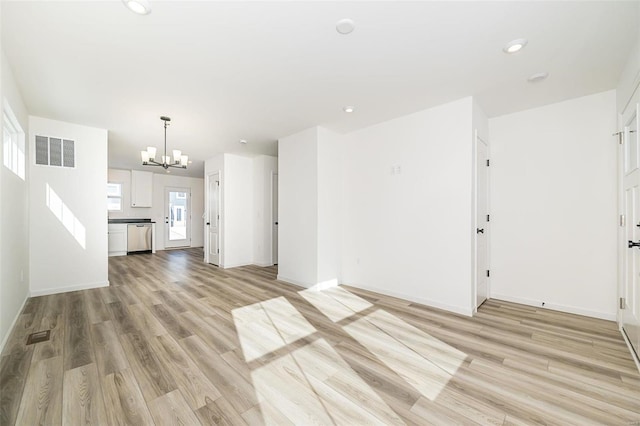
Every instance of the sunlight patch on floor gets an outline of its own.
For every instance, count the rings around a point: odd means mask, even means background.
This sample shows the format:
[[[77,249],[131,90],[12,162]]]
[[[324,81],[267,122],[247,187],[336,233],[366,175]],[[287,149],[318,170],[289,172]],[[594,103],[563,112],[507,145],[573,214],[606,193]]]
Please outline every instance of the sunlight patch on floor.
[[[286,298],[283,296],[232,310],[233,318],[246,362],[250,362],[309,335],[317,331]]]
[[[344,330],[367,349],[389,368],[395,372],[409,384],[430,400],[435,400],[464,361],[466,354],[444,343],[389,313],[382,310],[378,310],[345,326]]]
[[[294,424],[331,424],[344,425],[367,424],[404,424],[397,414],[389,407],[339,355],[324,339],[319,339],[252,371],[252,380],[260,400],[267,404],[269,409],[262,410],[265,424],[282,424],[273,414],[273,408]]]
[[[314,290],[303,290],[298,293],[331,320],[334,322],[338,322],[366,309],[370,308],[374,305],[359,297],[339,286],[320,291]]]

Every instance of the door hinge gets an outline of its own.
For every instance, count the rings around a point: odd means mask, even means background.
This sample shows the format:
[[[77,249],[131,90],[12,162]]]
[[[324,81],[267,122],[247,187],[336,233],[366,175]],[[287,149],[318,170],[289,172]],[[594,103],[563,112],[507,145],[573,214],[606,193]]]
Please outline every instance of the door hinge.
[[[486,216],[486,221],[489,222],[490,220],[490,216],[488,213]]]
[[[486,166],[489,167],[490,165],[490,161],[488,158],[486,161]]]
[[[489,277],[490,277],[490,270],[487,270],[486,272],[486,276]]]
[[[218,255],[220,252],[220,250],[218,248],[217,251]]]
[[[618,142],[621,146],[622,145],[624,144],[624,140],[623,136],[624,132],[622,131],[618,131],[620,132],[613,133],[613,136],[618,136]]]
[[[626,223],[625,215],[620,215],[619,220],[620,218],[619,222],[619,226],[623,227],[627,224]]]
[[[622,310],[624,310],[626,306],[626,302],[625,298],[621,297],[620,296],[619,303],[619,308]]]

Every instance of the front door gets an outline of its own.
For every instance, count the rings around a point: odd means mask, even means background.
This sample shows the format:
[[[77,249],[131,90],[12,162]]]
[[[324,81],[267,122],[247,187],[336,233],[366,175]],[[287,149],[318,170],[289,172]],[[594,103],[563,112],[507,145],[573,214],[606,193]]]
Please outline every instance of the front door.
[[[623,178],[622,176],[623,188],[622,201],[624,216],[624,238],[622,242],[623,246],[623,277],[619,305],[619,316],[622,327],[637,355],[640,355],[640,281],[639,277],[640,269],[640,138],[638,118],[640,114],[640,104],[637,97],[622,116],[622,139],[624,143],[621,145]]]
[[[190,188],[165,188],[165,248],[187,247],[191,245],[190,230],[191,215],[190,210]]]
[[[207,209],[208,213],[207,220],[207,243],[208,251],[207,262],[219,266],[220,262],[219,237],[220,210],[219,195],[219,188],[220,182],[219,173],[215,173],[208,176],[208,204]]]
[[[480,306],[488,297],[488,230],[489,223],[488,210],[488,148],[486,143],[476,136],[476,244],[476,307]]]

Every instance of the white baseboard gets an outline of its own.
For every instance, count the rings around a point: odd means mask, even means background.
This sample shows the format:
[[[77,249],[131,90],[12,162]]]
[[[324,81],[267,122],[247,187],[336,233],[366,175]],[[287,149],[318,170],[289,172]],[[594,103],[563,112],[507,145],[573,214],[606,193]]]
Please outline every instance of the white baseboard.
[[[492,299],[496,299],[540,308],[554,310],[568,313],[581,315],[605,320],[616,321],[616,313],[607,313],[596,311],[570,306],[545,302],[543,307],[539,301],[524,298],[492,293],[490,297]]]
[[[344,284],[356,288],[360,288],[382,294],[403,299],[408,301],[417,303],[428,306],[471,317],[473,316],[473,309],[441,303],[442,302],[422,298],[397,292],[370,286],[357,285],[351,284]]]
[[[301,280],[294,279],[278,274],[277,276],[277,280],[285,282],[299,286],[306,288],[310,288],[315,284],[299,281]]]
[[[105,287],[109,286],[109,280],[99,282],[84,284],[62,287],[51,288],[39,290],[32,290],[30,295],[31,297],[48,295],[68,292],[82,290],[97,288]]]
[[[256,262],[253,264],[262,267],[268,267],[273,266],[273,263],[267,262]]]
[[[252,265],[254,263],[249,262],[247,263],[228,264],[222,265],[222,264],[218,267],[225,269],[227,269],[239,267]]]
[[[15,316],[10,326],[7,331],[7,334],[3,337],[1,342],[0,345],[0,354],[1,354],[8,340],[11,335],[14,328],[18,319],[22,312],[26,304],[26,302],[29,298],[30,296],[28,292],[25,298]]]

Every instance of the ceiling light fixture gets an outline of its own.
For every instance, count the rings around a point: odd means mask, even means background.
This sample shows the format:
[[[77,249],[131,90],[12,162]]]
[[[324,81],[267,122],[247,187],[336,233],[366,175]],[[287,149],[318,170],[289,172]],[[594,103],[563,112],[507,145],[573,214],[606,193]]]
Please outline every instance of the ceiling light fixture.
[[[243,139],[241,139],[240,138],[239,143],[243,144],[247,144],[248,143],[247,140]]]
[[[522,39],[517,39],[513,40],[506,44],[503,50],[505,53],[510,54],[516,53],[526,46],[528,42],[526,39],[520,38]]]
[[[349,34],[354,31],[355,27],[355,24],[353,20],[347,18],[339,20],[336,24],[336,31],[341,34],[345,35]]]
[[[122,0],[125,5],[126,5],[128,9],[137,14],[144,15],[151,13],[151,5],[149,0]]]
[[[527,81],[531,83],[534,83],[539,82],[546,79],[547,78],[549,74],[546,72],[539,72],[541,73],[536,73],[528,77]]]
[[[141,151],[142,164],[149,166],[162,166],[166,171],[171,167],[186,169],[189,161],[187,155],[182,155],[181,150],[173,150],[174,162],[171,161],[171,156],[167,156],[166,139],[166,135],[168,123],[171,119],[165,116],[161,116],[160,119],[164,121],[164,154],[162,157],[162,162],[157,162],[155,159],[157,148],[149,146],[146,151]]]
[[[349,113],[350,113],[354,112],[355,108],[352,106],[346,106],[343,108],[344,112]]]

